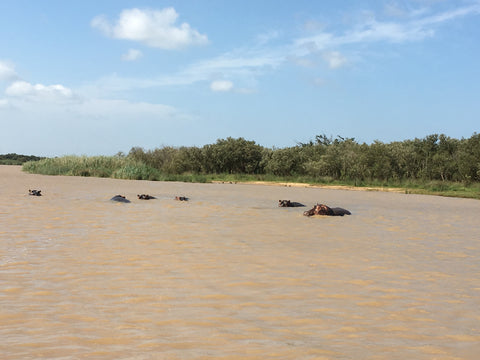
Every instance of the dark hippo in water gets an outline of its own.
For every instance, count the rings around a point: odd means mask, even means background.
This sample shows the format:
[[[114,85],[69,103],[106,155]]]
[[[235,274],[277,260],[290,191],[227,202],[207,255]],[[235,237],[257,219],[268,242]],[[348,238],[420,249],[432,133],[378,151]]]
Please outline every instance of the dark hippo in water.
[[[126,203],[130,203],[130,200],[126,199],[126,197],[121,195],[116,195],[109,200],[113,201]]]
[[[29,195],[36,196],[42,196],[41,194],[41,190],[30,190],[29,188]]]
[[[187,197],[183,196],[175,196],[175,200],[180,201],[188,201],[189,199]]]
[[[321,215],[334,216],[338,216],[351,215],[351,212],[345,209],[337,207],[333,208],[328,207],[327,205],[321,204],[316,204],[313,208],[309,210],[304,212],[305,217],[306,216]]]
[[[156,199],[154,196],[151,196],[147,194],[137,194],[137,198],[141,200],[145,200]]]
[[[292,202],[289,200],[279,200],[278,205],[280,207],[304,207],[305,205],[298,202]]]

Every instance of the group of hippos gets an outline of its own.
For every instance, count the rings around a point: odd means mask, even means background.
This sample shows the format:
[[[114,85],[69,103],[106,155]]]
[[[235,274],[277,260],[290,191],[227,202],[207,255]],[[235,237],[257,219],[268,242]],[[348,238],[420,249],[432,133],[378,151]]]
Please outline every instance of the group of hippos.
[[[116,195],[109,200],[113,201],[126,203],[130,203],[130,199],[129,201],[125,196],[121,195]],[[147,200],[156,199],[156,197],[146,194],[137,194],[137,198],[141,200]],[[29,195],[34,196],[42,196],[41,191],[42,190],[33,190],[29,189]],[[188,201],[189,199],[188,197],[182,196],[175,196],[174,200],[181,201]]]
[[[126,199],[126,197],[122,195],[116,195],[109,200],[113,201],[126,203],[130,203],[130,200]],[[137,194],[137,198],[140,200],[147,200],[156,199],[156,197],[146,194]],[[175,196],[174,200],[181,201],[186,201],[190,200],[187,197],[183,196]]]
[[[324,204],[319,204],[317,203],[312,209],[308,210],[303,213],[304,216],[322,215],[331,216],[338,216],[351,215],[351,212],[345,209],[338,207],[332,208]],[[289,200],[279,200],[278,205],[280,207],[303,207],[306,205],[297,202],[293,202]]]
[[[324,215],[329,216],[338,216],[351,215],[351,212],[345,209],[338,207],[334,207],[332,208],[324,204],[319,204],[317,203],[312,209],[308,210],[303,213],[304,216]],[[294,202],[289,200],[278,200],[278,207],[304,207],[305,205],[298,202]],[[131,203],[125,196],[121,195],[116,195],[110,199],[112,201],[126,203]],[[148,194],[138,194],[137,197],[140,200],[148,200],[155,199],[157,198]],[[41,190],[29,190],[29,195],[36,196],[41,196]],[[188,201],[189,198],[182,196],[175,196],[174,200],[181,201]]]

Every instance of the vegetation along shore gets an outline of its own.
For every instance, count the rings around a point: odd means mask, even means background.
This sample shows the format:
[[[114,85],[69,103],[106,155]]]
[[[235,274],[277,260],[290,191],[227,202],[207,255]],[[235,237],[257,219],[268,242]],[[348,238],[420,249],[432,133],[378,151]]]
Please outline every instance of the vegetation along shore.
[[[134,146],[128,154],[120,153],[113,156],[69,156],[35,159],[23,163],[23,171],[37,174],[105,177],[125,179],[167,181],[202,182],[250,182],[285,185],[348,187],[352,189],[396,191],[411,193],[473,198],[480,199],[480,134],[474,133],[470,138],[454,139],[442,134],[433,134],[424,138],[387,143],[376,141],[372,144],[358,143],[354,138],[332,137],[317,135],[314,140],[285,148],[267,148],[243,138],[218,139],[216,143],[197,147],[164,147],[148,150]]]

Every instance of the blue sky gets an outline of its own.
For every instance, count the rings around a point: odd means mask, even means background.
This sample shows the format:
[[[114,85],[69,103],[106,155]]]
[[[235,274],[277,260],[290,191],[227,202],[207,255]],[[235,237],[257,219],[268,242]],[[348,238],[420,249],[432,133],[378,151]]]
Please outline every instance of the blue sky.
[[[135,145],[148,149],[165,146],[202,146],[227,137],[242,137],[267,147],[284,147],[311,140],[317,135],[352,137],[361,143],[402,141],[439,133],[456,138],[469,137],[480,130],[480,2],[476,0],[346,1],[277,0],[105,1],[48,1],[2,0],[0,7],[0,152],[54,156],[69,155],[112,155],[120,151],[127,152]]]

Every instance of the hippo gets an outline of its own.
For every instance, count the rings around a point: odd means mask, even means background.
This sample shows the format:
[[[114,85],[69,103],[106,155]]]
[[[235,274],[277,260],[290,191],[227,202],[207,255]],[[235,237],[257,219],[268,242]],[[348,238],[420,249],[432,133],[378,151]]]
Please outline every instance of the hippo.
[[[109,200],[113,201],[126,203],[130,203],[130,200],[126,199],[126,197],[121,195],[116,195]]]
[[[305,217],[306,216],[321,215],[334,216],[338,216],[351,215],[351,212],[345,209],[337,207],[333,208],[328,207],[327,205],[321,204],[316,204],[313,208],[309,210],[304,212]]]
[[[143,200],[157,199],[153,196],[151,196],[147,194],[137,194],[138,199]]]
[[[298,202],[292,202],[289,200],[279,200],[278,205],[280,207],[304,207],[305,205]]]
[[[188,201],[189,199],[187,197],[183,196],[175,196],[175,200],[182,201]]]
[[[42,196],[41,191],[42,190],[30,190],[29,188],[29,195],[36,196]]]

